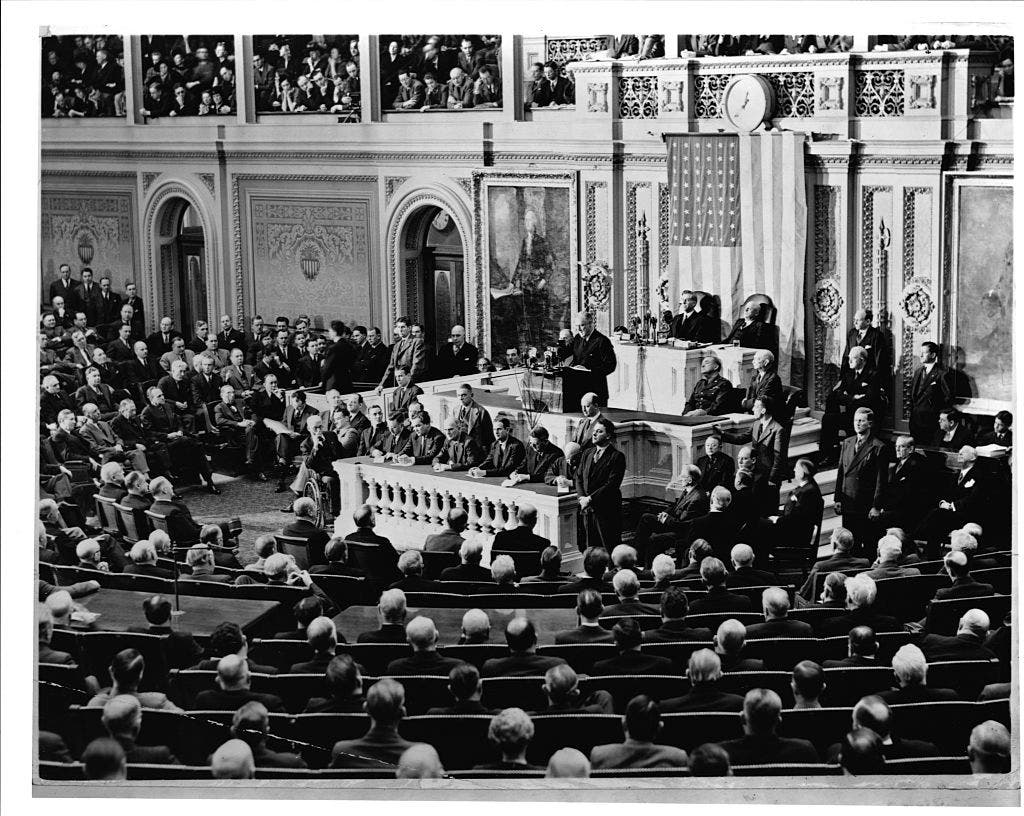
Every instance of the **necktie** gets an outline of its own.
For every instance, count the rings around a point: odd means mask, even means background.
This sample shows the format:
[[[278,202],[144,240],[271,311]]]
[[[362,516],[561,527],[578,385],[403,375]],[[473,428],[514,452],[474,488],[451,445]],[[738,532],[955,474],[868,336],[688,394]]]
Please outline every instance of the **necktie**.
[[[595,455],[594,459],[595,463],[600,459],[604,451],[604,449],[599,447],[596,452]]]
[[[861,438],[858,437],[855,443],[854,448],[855,454],[860,452],[862,446],[862,442]]]

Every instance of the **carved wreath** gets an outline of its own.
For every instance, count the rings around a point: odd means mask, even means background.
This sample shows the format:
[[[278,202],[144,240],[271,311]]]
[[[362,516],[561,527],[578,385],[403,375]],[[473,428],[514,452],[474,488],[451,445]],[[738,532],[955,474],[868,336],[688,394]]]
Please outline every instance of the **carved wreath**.
[[[926,278],[912,278],[905,287],[900,298],[900,303],[905,321],[914,329],[920,331],[928,325],[935,310],[935,305],[930,292],[930,281]]]
[[[595,311],[607,309],[610,298],[610,275],[608,267],[602,263],[594,262],[584,266],[582,276],[585,307],[589,310]]]
[[[823,323],[833,328],[838,326],[842,311],[844,300],[836,281],[830,278],[821,281],[816,284],[813,300],[813,305],[816,317]]]

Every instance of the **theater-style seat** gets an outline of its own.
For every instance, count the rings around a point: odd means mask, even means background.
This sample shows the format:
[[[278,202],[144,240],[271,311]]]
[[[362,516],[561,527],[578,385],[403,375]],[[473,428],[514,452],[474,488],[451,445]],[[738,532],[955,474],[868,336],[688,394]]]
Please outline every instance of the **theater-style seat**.
[[[728,586],[728,593],[740,595],[746,597],[751,601],[751,610],[758,610],[762,609],[762,597],[764,590],[769,588],[769,586]],[[794,605],[795,589],[793,585],[781,586],[787,593],[791,609]]]
[[[833,776],[843,776],[842,771],[839,765],[791,763],[782,763],[780,764],[743,765],[732,766],[733,775],[739,777],[756,777],[760,776],[773,777]]]
[[[876,581],[877,595],[874,608],[894,617],[899,621],[915,621],[924,617],[928,605],[937,590],[951,585],[948,575],[944,574],[924,575],[882,579]]]
[[[166,636],[141,633],[102,631],[77,632],[69,630],[54,630],[51,644],[53,648],[79,655],[84,663],[83,668],[97,677],[101,687],[110,686],[109,665],[116,654],[129,648],[138,650],[145,660],[145,670],[139,688],[144,691],[167,691],[165,649],[167,640]]]
[[[782,710],[781,721],[778,731],[780,737],[805,739],[813,743],[820,756],[824,756],[829,746],[841,741],[851,728],[853,707],[827,707],[818,709]]]
[[[522,577],[536,575],[540,574],[540,551],[513,551],[493,550],[489,553],[492,565],[497,556],[505,555],[509,556],[514,562],[517,576]]]
[[[547,645],[537,647],[537,653],[542,655],[563,658],[577,673],[589,673],[596,661],[612,658],[618,653],[617,647],[611,643],[602,644],[597,643],[593,644]]]
[[[971,660],[973,661],[941,661],[928,664],[927,683],[930,687],[954,689],[962,700],[976,700],[984,687],[988,684],[998,682],[1000,665],[998,661]]]
[[[577,596],[563,596],[572,599],[570,603],[556,601],[562,596],[552,596],[526,593],[518,594],[477,594],[463,595],[447,592],[406,592],[407,606],[425,608],[454,608],[461,609],[484,608],[572,608],[575,604]]]
[[[277,736],[292,741],[298,746],[301,742],[314,748],[311,750],[302,749],[301,753],[311,767],[326,767],[330,762],[331,750],[336,742],[360,738],[369,730],[371,723],[370,718],[364,713],[343,714],[326,713],[322,714],[303,714],[291,715],[275,722],[274,732]]]
[[[519,707],[526,711],[540,711],[547,707],[547,698],[542,688],[544,680],[543,676],[529,677],[497,677],[481,678],[482,703],[486,708],[499,710],[510,707]]]
[[[1012,595],[995,595],[993,596],[932,601],[929,608],[925,630],[933,634],[954,635],[959,621],[963,614],[970,609],[977,608],[987,613],[994,627],[1004,619],[1011,607]]]
[[[545,770],[461,770],[452,772],[449,776],[453,779],[537,779],[544,778],[546,774]]]
[[[248,654],[250,659],[255,663],[261,665],[271,665],[286,673],[292,665],[312,659],[314,653],[307,640],[269,639],[254,638],[250,642]]]
[[[804,660],[820,661],[819,641],[812,638],[765,638],[746,640],[743,647],[743,657],[763,660],[765,669],[791,671],[796,664]]]
[[[527,761],[533,764],[545,766],[554,752],[564,747],[574,747],[587,756],[595,745],[621,742],[623,738],[622,722],[621,717],[612,715],[578,714],[540,714],[532,717],[535,733],[527,752]]]
[[[251,689],[256,692],[273,694],[281,698],[286,710],[293,713],[301,711],[311,697],[325,697],[330,695],[324,674],[280,674],[274,675],[250,674]]]
[[[80,762],[67,763],[54,761],[38,761],[38,775],[40,779],[59,781],[82,781],[86,780],[84,765]]]
[[[451,705],[454,701],[448,686],[448,676],[418,675],[408,675],[393,678],[401,683],[405,691],[405,709],[410,715],[425,714],[429,708]]]
[[[460,557],[458,553],[445,551],[437,552],[433,552],[422,550],[420,552],[424,566],[424,578],[437,580],[439,578],[442,571],[448,568],[458,566],[460,562]]]
[[[679,674],[684,674],[687,667],[689,658],[692,653],[701,649],[707,649],[714,650],[714,645],[712,641],[685,641],[687,642],[642,643],[641,652],[665,657],[671,660],[679,669]]]
[[[691,775],[689,769],[682,767],[678,768],[645,768],[605,769],[591,770],[590,778],[621,778],[625,779],[644,778],[670,778],[687,777]]]
[[[394,660],[411,656],[413,649],[407,644],[359,643],[353,644],[339,644],[337,652],[350,654],[355,661],[364,669],[365,673],[373,675],[380,675],[384,674],[388,665]]]
[[[909,776],[922,775],[960,775],[971,774],[970,761],[966,755],[953,756],[895,759],[886,761],[884,774],[889,775],[904,775]]]
[[[407,717],[400,723],[399,730],[400,735],[411,742],[427,742],[433,744],[438,751],[442,765],[447,771],[471,768],[475,765],[498,760],[499,756],[488,740],[488,730],[492,717],[488,715],[425,715]]]
[[[663,728],[657,742],[670,745],[690,751],[702,744],[710,742],[721,742],[743,736],[741,716],[738,712],[684,712],[662,714]]]
[[[892,669],[884,666],[874,666],[870,667],[824,668],[825,688],[822,698],[823,705],[834,706],[853,706],[864,696],[889,690],[895,687],[896,681]]]
[[[789,618],[807,623],[817,632],[823,623],[833,618],[842,616],[848,614],[848,610],[844,608],[819,608],[809,607],[811,608],[791,609],[788,614]]]
[[[443,656],[458,659],[475,666],[479,669],[487,659],[508,657],[511,653],[506,645],[498,644],[456,644],[452,645],[441,646],[438,650]]]
[[[690,691],[690,683],[685,677],[664,675],[604,675],[589,677],[581,680],[581,691],[585,697],[597,690],[603,690],[611,694],[616,712],[623,713],[630,700],[637,695],[644,694],[658,701],[686,694]]]
[[[613,629],[616,623],[626,618],[631,618],[636,621],[642,630],[651,630],[659,628],[662,622],[660,615],[639,615],[611,616],[600,617],[599,622],[602,628],[609,630]]]
[[[891,706],[894,732],[905,738],[923,740],[935,744],[942,753],[949,755],[957,755],[966,750],[972,728],[983,721],[980,717],[996,709],[986,709],[974,702],[944,701],[925,703],[901,704]]]
[[[1008,595],[1012,593],[1012,568],[1008,566],[971,571],[971,576],[980,583],[986,583],[991,585],[997,594]],[[998,621],[993,621],[993,625],[998,625]]]
[[[60,734],[70,744],[71,725],[68,719],[67,713],[71,705],[83,706],[88,702],[92,695],[85,691],[68,685],[45,681],[41,679],[37,683],[37,706],[39,730]],[[55,666],[51,668],[74,669],[77,673],[77,667]],[[40,669],[46,668],[40,665]]]
[[[730,672],[724,673],[719,681],[719,690],[745,697],[746,692],[754,688],[764,688],[773,690],[781,697],[783,709],[792,707],[793,699],[791,684],[792,675],[791,671],[766,671]]]
[[[256,779],[278,780],[282,779],[315,781],[344,779],[353,780],[371,780],[394,779],[396,772],[392,769],[343,769],[321,768],[298,769],[292,768],[257,768],[255,774]]]
[[[759,612],[724,612],[720,613],[688,614],[686,619],[689,626],[693,628],[708,628],[714,634],[723,622],[730,619],[734,619],[746,626],[757,623],[764,622],[764,614]]]

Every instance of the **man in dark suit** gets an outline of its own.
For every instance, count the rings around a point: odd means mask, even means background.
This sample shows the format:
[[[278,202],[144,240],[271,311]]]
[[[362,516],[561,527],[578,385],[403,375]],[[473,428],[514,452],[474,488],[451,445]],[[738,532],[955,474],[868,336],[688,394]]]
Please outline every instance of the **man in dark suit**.
[[[771,586],[779,584],[778,576],[772,573],[754,568],[755,554],[752,548],[746,544],[737,544],[732,549],[730,555],[733,571],[727,576],[726,586],[730,588],[743,587]]]
[[[231,735],[251,747],[255,768],[290,768],[303,769],[307,767],[306,762],[297,754],[289,752],[281,752],[270,750],[266,745],[266,740],[269,733],[269,718],[267,708],[258,701],[250,701],[239,708],[232,718]]]
[[[604,576],[610,562],[610,555],[603,547],[587,547],[583,554],[583,569],[585,577],[576,579],[558,587],[558,594],[577,593],[585,589],[593,589],[599,592],[609,592],[613,591],[609,582],[605,580]]]
[[[383,450],[389,430],[389,426],[384,420],[383,408],[378,405],[372,405],[368,411],[369,427],[364,428],[360,433],[359,442],[355,454],[361,456],[374,455],[372,451],[384,452]],[[360,412],[359,416],[363,416]]]
[[[681,311],[675,316],[670,327],[670,336],[674,338],[692,342],[705,342],[707,333],[705,321],[712,322],[704,311],[697,311],[697,297],[695,293],[689,290],[684,290],[680,295]],[[719,340],[716,335],[715,341]]]
[[[867,352],[867,364],[870,369],[881,374],[889,372],[891,368],[891,359],[887,340],[882,330],[871,325],[873,318],[872,309],[862,308],[855,313],[853,319],[853,326],[847,334],[846,341],[841,361],[844,366],[850,358],[851,350],[855,347],[862,347]]]
[[[642,514],[634,534],[633,545],[645,565],[649,566],[655,555],[684,537],[690,526],[691,521],[708,513],[710,508],[708,497],[700,485],[702,473],[697,466],[685,465],[680,475],[682,481],[681,494],[670,510],[656,514],[648,513]]]
[[[390,676],[421,675],[434,675],[447,676],[454,667],[463,664],[460,660],[441,656],[437,651],[438,634],[432,619],[418,615],[406,627],[406,637],[413,653],[408,657],[398,658],[390,662],[385,673]]]
[[[482,677],[532,676],[542,674],[554,666],[566,663],[562,658],[540,656],[535,653],[537,641],[536,631],[532,622],[524,617],[515,617],[507,624],[505,632],[506,642],[511,653],[509,657],[488,659],[482,666],[481,673]]]
[[[615,640],[612,632],[600,626],[599,620],[604,608],[600,592],[592,589],[585,589],[578,593],[576,609],[581,624],[572,629],[560,631],[554,634],[554,641],[556,645],[580,644],[589,643],[611,643]]]
[[[586,546],[600,544],[607,548],[616,546],[621,538],[621,485],[625,472],[625,455],[612,445],[614,434],[614,426],[609,420],[603,419],[595,423],[592,433],[593,447],[584,451],[576,475],[575,484],[584,521]]]
[[[701,362],[701,374],[683,407],[682,416],[720,415],[732,410],[729,405],[733,389],[732,383],[721,375],[722,362],[712,354],[703,358]]]
[[[698,649],[690,654],[686,673],[691,685],[691,690],[685,695],[664,700],[662,704],[662,710],[667,713],[713,711],[731,711],[738,712],[743,709],[743,698],[737,695],[721,691],[719,682],[722,675],[722,664],[719,655],[709,649]]]
[[[365,709],[371,719],[371,726],[368,732],[359,739],[340,741],[333,746],[331,768],[379,768],[383,765],[396,766],[403,752],[413,745],[398,734],[398,727],[405,714],[405,700],[404,689],[399,682],[389,678],[383,678],[370,687],[366,695]]]
[[[122,306],[122,315],[124,306],[129,306],[133,309],[131,319],[134,335],[142,339],[145,325],[145,318],[144,305],[142,299],[137,293],[137,287],[135,283],[130,281],[125,284],[125,294]]]
[[[715,487],[719,485],[731,490],[734,482],[735,472],[735,463],[731,456],[721,450],[722,438],[717,434],[711,434],[704,442],[704,454],[697,459],[696,465],[700,470],[701,474],[700,487],[708,496]]]
[[[619,654],[614,657],[595,662],[593,669],[594,675],[607,675],[674,674],[675,670],[671,660],[660,656],[641,652],[642,630],[634,618],[623,618],[616,623],[613,629],[613,635]]]
[[[770,397],[762,395],[756,398],[752,406],[755,420],[748,429],[719,431],[724,440],[737,445],[749,445],[755,457],[754,474],[754,488],[761,516],[775,515],[778,511],[780,487],[788,472],[788,435],[780,422],[774,418],[780,404]]]
[[[150,354],[154,359],[158,360],[164,354],[173,350],[173,338],[182,336],[181,333],[174,329],[173,319],[166,316],[160,319],[159,330],[150,335],[146,339],[146,344]]]
[[[862,573],[847,579],[845,583],[846,593],[846,607],[848,614],[821,622],[818,633],[822,637],[838,636],[849,633],[856,626],[868,626],[875,632],[887,632],[900,631],[903,627],[894,617],[884,614],[874,606],[877,595],[877,587],[873,579]]]
[[[939,346],[931,341],[924,341],[920,348],[921,364],[914,372],[911,385],[911,402],[910,433],[919,444],[929,444],[934,436],[937,428],[939,412],[952,403],[953,395],[949,372],[939,361]]]
[[[645,631],[642,636],[645,643],[660,643],[690,641],[712,641],[712,632],[705,628],[692,628],[687,625],[686,616],[688,612],[688,604],[685,592],[681,587],[671,587],[663,592],[660,603],[661,607],[662,624],[658,629]]]
[[[276,492],[284,492],[288,487],[287,480],[292,459],[300,449],[303,441],[309,438],[309,428],[306,420],[312,417],[318,417],[317,413],[307,402],[305,392],[297,390],[292,392],[289,397],[289,404],[285,409],[281,420],[282,430],[276,434],[275,443],[276,454],[281,465],[281,475]]]
[[[960,468],[954,484],[938,495],[944,495],[922,520],[914,534],[914,538],[928,541],[929,553],[936,557],[950,532],[969,522],[984,523],[993,511],[987,508],[992,494],[992,486],[980,467],[976,467],[977,453],[976,448],[965,445],[959,451],[957,457]]]
[[[71,277],[71,268],[69,264],[62,263],[59,268],[59,274],[58,278],[50,283],[46,302],[51,303],[55,297],[63,297],[66,304],[72,304],[75,291],[80,282]]]
[[[482,692],[479,670],[471,664],[462,663],[450,670],[448,688],[454,700],[454,704],[449,706],[442,706],[430,708],[427,713],[431,715],[463,715],[467,714],[482,715],[493,715],[495,711],[485,708],[480,701]]]
[[[879,695],[869,695],[862,698],[854,707],[852,714],[853,729],[860,728],[868,729],[878,735],[882,742],[882,753],[886,760],[940,756],[939,752],[934,744],[921,740],[905,739],[893,731],[893,712]],[[825,758],[828,762],[838,761],[841,744],[835,744],[827,750]]]
[[[456,325],[451,328],[449,342],[444,343],[439,349],[435,361],[435,376],[440,379],[475,374],[477,361],[480,355],[478,349],[466,341],[465,327]]]
[[[242,348],[245,341],[245,336],[243,332],[234,328],[232,319],[229,315],[225,314],[220,316],[220,322],[221,328],[217,335],[219,347],[229,352],[236,348]]]
[[[208,460],[197,440],[183,429],[180,419],[172,407],[167,405],[163,393],[158,386],[149,387],[146,395],[150,403],[143,411],[141,417],[141,425],[151,440],[167,446],[175,470],[180,471],[184,470],[193,471],[206,483],[209,492],[218,495],[222,492],[214,483]]]
[[[669,746],[655,744],[655,740],[661,730],[661,708],[657,702],[646,695],[641,694],[629,701],[623,721],[623,727],[626,738],[625,743],[594,746],[590,756],[592,769],[669,768],[683,768],[687,763],[686,753],[681,749]]]
[[[375,548],[369,561],[371,567],[368,573],[368,577],[381,581],[393,581],[400,577],[397,566],[399,556],[388,539],[373,532],[375,521],[373,509],[367,505],[362,505],[353,514],[353,519],[357,529],[345,536],[346,542],[364,545],[372,544]]]
[[[244,704],[254,700],[263,704],[269,712],[280,713],[286,712],[279,696],[250,691],[249,665],[246,659],[236,654],[226,654],[217,663],[217,676],[216,681],[219,688],[201,691],[196,696],[194,708],[200,710],[236,711]]]
[[[571,405],[576,401],[573,396],[593,392],[601,405],[607,404],[608,390],[607,377],[615,371],[617,362],[613,346],[610,339],[595,329],[593,314],[581,312],[576,316],[577,334],[570,345],[559,351],[564,362],[571,356],[572,371],[567,374],[569,381],[563,380],[563,397],[567,405]]]
[[[244,402],[236,401],[236,392],[231,384],[223,384],[219,391],[220,402],[214,407],[213,424],[221,435],[232,440],[244,449],[246,469],[252,477],[260,481],[268,481],[260,466],[259,455],[260,437],[256,420],[251,417]]]
[[[816,555],[818,546],[817,539],[812,540],[812,532],[820,525],[823,516],[824,502],[820,488],[815,479],[817,467],[810,459],[802,458],[796,462],[794,479],[797,483],[790,493],[789,499],[783,504],[782,509],[772,531],[772,549],[779,547],[805,547]]]
[[[961,551],[952,551],[945,555],[943,561],[945,570],[952,582],[952,586],[938,589],[935,594],[934,600],[948,600],[957,598],[980,597],[995,595],[993,585],[977,581],[970,575],[970,561],[966,553]]]
[[[870,541],[874,518],[880,515],[887,478],[889,456],[887,446],[872,434],[874,416],[870,409],[860,407],[854,415],[854,436],[848,438],[842,443],[834,497],[835,512],[842,516],[843,526],[853,533],[858,552],[866,552],[866,545]]]
[[[526,457],[524,462],[515,469],[516,481],[539,482],[544,482],[553,465],[565,456],[563,450],[550,442],[548,430],[542,425],[538,424],[531,431],[526,447]]]
[[[102,276],[99,282],[99,291],[95,301],[95,322],[90,322],[90,325],[103,325],[118,319],[121,310],[122,300],[119,294],[111,290],[111,279],[107,276]]]
[[[724,564],[718,557],[708,557],[702,561],[700,569],[701,577],[707,588],[706,596],[694,601],[690,610],[691,615],[724,612],[745,612],[751,610],[751,601],[745,596],[729,593],[726,588],[726,569]]]
[[[660,615],[660,610],[648,604],[640,602],[638,596],[640,588],[639,578],[632,569],[619,569],[614,575],[611,581],[619,602],[605,608],[602,617],[645,615]]]
[[[165,372],[159,363],[159,356],[155,356],[150,353],[147,343],[140,340],[133,345],[133,359],[121,368],[128,382],[138,385],[148,382],[155,382],[164,376]]]
[[[148,626],[129,626],[126,631],[166,636],[165,654],[169,668],[186,668],[195,664],[202,654],[202,649],[188,630],[175,629],[170,625],[172,608],[171,600],[161,595],[153,595],[142,602],[143,610]]]
[[[189,377],[189,369],[187,363],[182,360],[176,360],[171,366],[170,374],[164,376],[158,381],[157,386],[163,393],[167,405],[173,408],[182,426],[186,432],[191,433],[195,427],[195,412],[197,407],[193,400]]]
[[[466,422],[455,417],[449,417],[444,424],[444,430],[446,439],[440,450],[433,460],[434,470],[439,472],[444,471],[468,471],[478,466],[484,460],[484,451],[478,442],[468,433]]]
[[[134,358],[133,344],[141,338],[133,337],[131,324],[123,323],[118,325],[115,338],[108,343],[105,348],[107,354],[111,361],[118,364],[129,362]]]
[[[764,689],[752,689],[745,695],[741,717],[745,736],[739,739],[725,741],[720,745],[728,753],[731,765],[794,763],[819,763],[819,755],[811,742],[801,739],[781,738],[775,733],[779,724],[782,705],[779,695],[775,691]]]
[[[745,397],[741,404],[744,411],[752,412],[755,400],[761,397],[766,396],[771,398],[775,407],[782,406],[784,399],[784,394],[781,379],[777,373],[771,370],[775,363],[775,358],[772,352],[762,349],[755,353],[752,363],[753,369],[750,382],[747,388]]]
[[[383,342],[381,328],[373,327],[367,331],[367,342],[358,350],[356,370],[359,376],[358,382],[369,383],[378,383],[383,377],[388,365],[391,355],[391,348]]]
[[[480,466],[472,469],[470,475],[485,477],[509,477],[513,471],[518,472],[523,469],[527,454],[526,448],[522,442],[512,435],[511,422],[507,416],[499,416],[493,423],[494,440],[490,445],[488,454]]]
[[[468,522],[468,515],[466,511],[460,508],[451,508],[446,517],[446,526],[441,532],[427,536],[424,546],[425,552],[445,552],[458,553],[465,540],[462,535]]]
[[[112,739],[118,742],[124,750],[127,761],[134,763],[169,765],[181,764],[166,745],[151,745],[140,746],[136,744],[142,724],[142,707],[139,698],[125,692],[113,697],[103,705],[102,722]]]
[[[224,384],[219,374],[214,371],[214,358],[202,355],[199,372],[191,378],[190,382],[193,404],[197,409],[201,409],[209,403],[217,402],[220,398],[220,389]]]
[[[712,548],[714,555],[722,561],[728,561],[740,526],[737,519],[729,509],[732,503],[732,495],[727,488],[719,486],[712,489],[708,514],[692,519],[685,539],[690,543],[699,539],[706,541]]]
[[[770,587],[762,593],[762,605],[765,618],[765,622],[747,626],[746,635],[748,639],[781,638],[814,638],[814,632],[810,625],[802,621],[793,620],[788,618],[788,613],[790,605],[786,590],[779,587]]]
[[[926,685],[927,663],[925,656],[919,647],[913,644],[905,644],[898,649],[892,660],[892,667],[898,683],[898,688],[877,695],[890,706],[899,704],[941,701],[954,701],[958,699],[956,692],[950,689],[933,688]]]
[[[736,619],[730,618],[721,622],[713,639],[715,652],[721,661],[721,667],[724,672],[759,671],[764,669],[764,664],[762,660],[753,658],[744,658],[742,654],[746,639],[746,627]]]
[[[305,539],[307,543],[309,565],[326,564],[325,548],[330,539],[329,534],[315,524],[316,508],[313,500],[307,497],[300,497],[294,501],[292,509],[295,515],[295,520],[282,528],[281,533],[286,536]]]
[[[878,645],[876,637],[872,627],[861,625],[850,629],[848,637],[848,656],[840,660],[825,660],[822,664],[822,668],[870,667],[883,665],[878,658]]]
[[[458,550],[461,562],[458,566],[446,568],[440,574],[440,581],[468,581],[488,583],[493,579],[489,570],[480,566],[483,550],[482,543],[473,539],[463,540]],[[460,510],[455,512],[466,513]]]
[[[445,442],[445,435],[436,428],[432,427],[429,414],[424,410],[411,418],[412,434],[411,443],[409,451],[405,458],[415,465],[424,465],[431,464],[436,456],[441,452]]]
[[[833,547],[833,555],[814,564],[798,594],[806,601],[812,601],[817,575],[826,574],[837,571],[866,569],[871,565],[867,558],[856,558],[850,554],[854,546],[853,534],[845,528],[838,527],[833,530],[830,540]]]
[[[773,327],[764,322],[761,303],[749,302],[744,307],[743,316],[736,321],[730,333],[723,342],[726,345],[731,345],[738,340],[741,347],[770,350],[774,344]]]
[[[383,592],[378,602],[378,614],[380,622],[380,628],[360,633],[357,637],[357,643],[406,643],[406,599],[403,591],[395,589],[390,589]]]
[[[93,279],[93,272],[88,266],[81,270],[81,282],[74,291],[74,297],[73,304],[76,310],[86,314],[89,327],[98,325],[97,318],[99,289]]]
[[[540,552],[550,545],[550,540],[537,535],[533,531],[537,522],[537,511],[534,506],[527,504],[520,504],[517,511],[518,526],[510,530],[502,529],[497,532],[492,543],[492,552],[497,551],[501,552],[510,551]]]
[[[959,620],[956,636],[948,636],[928,633],[919,644],[929,663],[948,661],[977,660],[996,660],[995,654],[984,646],[989,630],[990,623],[988,615],[980,609],[969,609]]]
[[[881,417],[885,396],[880,372],[868,366],[868,353],[863,347],[855,346],[849,351],[849,365],[842,369],[840,378],[828,396],[823,417],[819,448],[828,462],[838,457],[839,431],[844,429],[849,437],[852,431],[852,417],[859,407],[869,408]]]
[[[876,537],[881,537],[882,531],[890,527],[899,527],[909,532],[915,530],[930,507],[929,497],[934,489],[935,475],[927,459],[916,451],[913,436],[901,435],[895,439],[895,461],[891,463],[882,502],[884,509],[875,522]]]
[[[407,550],[400,555],[398,562],[398,568],[403,578],[391,584],[390,589],[401,589],[404,593],[417,592],[444,592],[441,582],[423,578],[424,566],[422,556],[418,550]]]
[[[355,362],[355,351],[350,342],[346,339],[347,329],[344,323],[340,321],[331,321],[328,333],[328,338],[331,344],[326,351],[323,367],[323,386],[325,391],[332,388],[347,394],[353,390],[352,369]]]

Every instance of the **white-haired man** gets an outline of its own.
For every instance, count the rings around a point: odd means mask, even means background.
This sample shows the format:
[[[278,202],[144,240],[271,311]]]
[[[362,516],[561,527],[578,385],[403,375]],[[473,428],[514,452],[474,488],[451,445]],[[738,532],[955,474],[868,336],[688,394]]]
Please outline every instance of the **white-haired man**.
[[[596,330],[594,316],[588,312],[578,312],[574,321],[576,332],[571,344],[564,349],[560,349],[559,353],[564,363],[571,365],[572,375],[568,382],[563,382],[563,400],[570,405],[574,404],[581,394],[593,393],[601,405],[607,404],[609,393],[607,379],[616,369],[617,362],[614,348],[608,337]]]
[[[820,449],[829,461],[838,460],[839,430],[846,430],[848,436],[852,433],[852,418],[857,408],[868,407],[881,416],[884,399],[883,385],[880,373],[869,365],[869,355],[866,349],[858,345],[849,350],[847,366],[843,368],[839,382],[834,386],[826,401],[826,408],[823,417]]]
[[[995,654],[984,646],[990,627],[989,617],[982,609],[973,608],[964,613],[959,621],[956,636],[929,634],[922,639],[920,646],[929,663],[945,661],[981,660],[996,660]]]
[[[882,692],[878,696],[890,706],[897,704],[957,700],[958,698],[955,692],[949,689],[927,687],[927,660],[919,647],[912,644],[906,644],[897,651],[892,660],[892,667],[898,683],[898,689]]]
[[[903,629],[897,619],[874,608],[877,595],[877,587],[874,580],[867,574],[862,573],[845,579],[846,594],[846,608],[849,614],[824,621],[819,628],[819,636],[824,637],[847,635],[852,628],[859,626],[867,626],[877,633],[899,631]]]
[[[875,580],[913,576],[917,576],[921,574],[920,570],[915,567],[910,567],[901,565],[903,554],[903,546],[901,540],[894,535],[887,535],[878,540],[877,557],[872,570],[864,574]]]
[[[749,412],[753,411],[754,402],[758,397],[769,396],[777,406],[782,404],[784,395],[781,378],[773,369],[775,362],[775,355],[764,347],[760,347],[760,350],[755,353],[752,362],[753,369],[750,382],[747,387],[746,394],[741,404],[744,410]]]
[[[700,469],[693,465],[684,465],[680,474],[681,490],[679,498],[667,509],[657,514],[649,513],[642,514],[635,531],[632,544],[637,551],[644,565],[650,565],[655,555],[666,550],[677,546],[677,541],[682,540],[689,529],[691,521],[708,513],[710,509],[709,498],[700,485],[702,476]]]
[[[929,555],[937,557],[942,544],[950,532],[970,522],[986,523],[986,518],[994,511],[985,509],[992,494],[991,485],[980,469],[976,467],[977,451],[973,446],[965,445],[958,450],[957,457],[959,468],[954,486],[945,492],[932,510],[928,512],[915,533],[915,538],[922,538],[928,541]]]

